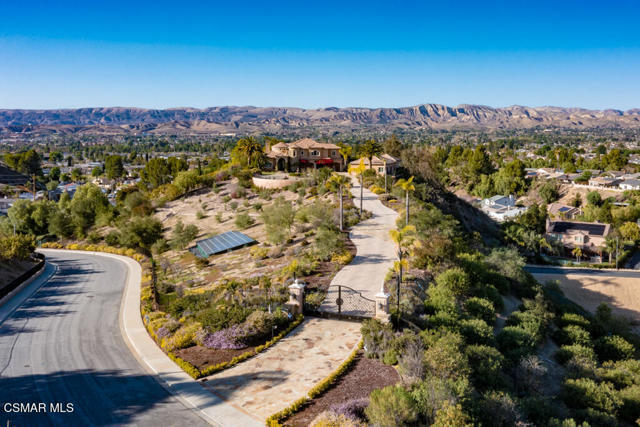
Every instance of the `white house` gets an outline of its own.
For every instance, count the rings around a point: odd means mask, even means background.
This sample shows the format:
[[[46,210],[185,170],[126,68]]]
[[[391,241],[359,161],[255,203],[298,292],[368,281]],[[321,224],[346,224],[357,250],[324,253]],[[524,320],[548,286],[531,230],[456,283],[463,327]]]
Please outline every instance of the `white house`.
[[[619,188],[625,190],[640,190],[640,180],[638,179],[628,179],[623,181],[619,183]]]
[[[516,207],[515,202],[515,198],[511,195],[507,196],[497,195],[483,200],[481,204],[481,210],[493,219],[499,222],[503,222],[509,219],[512,219],[520,215],[527,210],[523,207]]]

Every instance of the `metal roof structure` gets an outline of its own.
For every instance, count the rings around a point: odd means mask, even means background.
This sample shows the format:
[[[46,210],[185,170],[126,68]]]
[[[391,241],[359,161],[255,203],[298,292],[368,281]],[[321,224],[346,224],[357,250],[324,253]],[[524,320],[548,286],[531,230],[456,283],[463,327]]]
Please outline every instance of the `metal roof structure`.
[[[230,251],[257,243],[255,240],[240,232],[234,231],[230,231],[212,237],[210,238],[201,240],[196,242],[196,246],[189,249],[195,255],[202,258],[206,258],[208,256]]]
[[[571,222],[560,221],[552,223],[552,232],[559,233],[565,233],[571,230],[576,231],[581,231],[586,233],[590,235],[599,236],[605,236],[607,233],[607,225],[609,224],[597,223]]]

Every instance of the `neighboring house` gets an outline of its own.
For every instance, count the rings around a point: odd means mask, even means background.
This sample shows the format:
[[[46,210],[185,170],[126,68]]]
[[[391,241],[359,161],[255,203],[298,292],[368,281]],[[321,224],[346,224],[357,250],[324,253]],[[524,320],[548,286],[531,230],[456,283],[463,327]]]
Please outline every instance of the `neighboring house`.
[[[546,231],[546,237],[548,241],[562,245],[567,253],[577,247],[581,248],[584,252],[601,255],[606,245],[606,238],[609,234],[611,230],[610,224],[602,223],[577,222],[563,221],[551,221],[547,218]]]
[[[376,172],[378,174],[383,176],[385,173],[385,165],[386,167],[386,175],[395,175],[397,170],[400,165],[400,159],[394,157],[387,154],[383,154],[379,157],[375,155],[372,159],[372,167]],[[358,166],[360,162],[360,158],[349,163],[352,166]],[[368,158],[364,158],[365,167],[369,168],[370,164]]]
[[[577,207],[568,206],[561,203],[551,203],[547,208],[549,215],[553,218],[557,218],[565,220],[573,220],[578,216],[582,214],[581,208]]]
[[[494,220],[501,222],[517,217],[526,211],[526,208],[522,207],[516,207],[515,203],[515,199],[512,195],[508,196],[497,195],[481,201],[481,210]]]
[[[13,203],[17,200],[13,198],[9,198],[5,197],[0,199],[0,214],[7,215],[9,209],[13,204]]]
[[[621,180],[617,178],[598,176],[600,177],[591,178],[589,181],[589,185],[592,186],[607,188],[612,188],[617,187]]]
[[[640,190],[640,180],[638,179],[628,179],[619,183],[619,188],[625,190]]]
[[[299,170],[305,168],[313,168],[328,167],[338,171],[344,171],[346,166],[343,158],[339,152],[340,147],[331,143],[321,143],[309,138],[305,138],[291,143],[287,143],[281,142],[270,147],[266,153],[267,160],[266,167],[268,169],[283,171]]]

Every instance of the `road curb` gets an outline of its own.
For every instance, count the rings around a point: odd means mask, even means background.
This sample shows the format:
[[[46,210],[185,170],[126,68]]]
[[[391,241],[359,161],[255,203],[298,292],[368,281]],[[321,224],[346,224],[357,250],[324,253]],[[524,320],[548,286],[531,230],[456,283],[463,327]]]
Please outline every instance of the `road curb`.
[[[582,270],[588,272],[608,272],[612,273],[619,272],[631,272],[640,273],[640,270],[620,268],[621,269],[603,268],[601,269],[595,268],[576,266],[566,266],[544,265],[526,264],[524,268],[540,268],[557,269],[578,270]],[[544,273],[535,273],[538,274],[546,274]]]
[[[205,389],[200,383],[189,376],[170,359],[157,345],[149,335],[142,321],[140,313],[140,302],[142,270],[140,264],[129,257],[102,252],[58,249],[44,249],[48,251],[61,251],[112,258],[123,262],[127,267],[127,276],[119,313],[119,324],[123,338],[134,356],[144,368],[154,376],[163,387],[187,407],[195,409],[200,417],[211,425],[224,427],[239,426],[263,426],[264,424],[233,407],[217,396]]]

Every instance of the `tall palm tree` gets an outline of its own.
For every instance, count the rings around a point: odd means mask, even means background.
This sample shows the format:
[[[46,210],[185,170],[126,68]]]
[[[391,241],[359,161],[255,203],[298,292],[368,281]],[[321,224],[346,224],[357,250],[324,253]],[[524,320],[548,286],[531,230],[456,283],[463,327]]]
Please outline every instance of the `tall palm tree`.
[[[572,250],[572,255],[576,256],[577,262],[580,262],[580,260],[583,254],[581,248],[577,247]]]
[[[360,148],[360,152],[362,156],[368,158],[369,162],[369,168],[372,169],[372,161],[373,157],[382,154],[383,150],[382,145],[378,142],[374,140],[367,140]]]
[[[409,192],[416,190],[414,184],[413,186],[413,181],[414,177],[412,176],[408,179],[401,179],[397,181],[395,185],[402,188],[405,192],[405,226],[407,226],[409,222]]]
[[[396,244],[398,248],[398,260],[394,264],[394,269],[397,274],[397,290],[396,288],[397,296],[397,310],[398,322],[400,318],[400,287],[402,282],[403,268],[408,268],[408,262],[404,257],[408,252],[408,248],[415,238],[416,227],[408,225],[399,230],[396,229],[390,230],[390,235],[392,239]]]
[[[343,189],[348,187],[350,183],[350,179],[346,176],[334,173],[329,180],[329,183],[333,185],[338,188],[339,205],[340,215],[340,220],[339,218],[340,226],[340,231],[343,231],[344,226],[343,223]]]
[[[340,147],[339,152],[342,157],[343,157],[345,166],[345,168],[348,164],[348,160],[352,152],[352,146],[344,144],[345,143],[339,143],[338,146]]]
[[[259,166],[259,160],[260,160],[258,155],[263,153],[263,146],[253,137],[248,137],[239,140],[236,146],[238,150],[246,156],[248,165],[253,166]]]
[[[364,159],[361,158],[358,166],[351,166],[349,169],[349,173],[354,173],[360,177],[360,216],[363,212],[363,198],[364,176],[364,172],[366,171],[366,167],[364,163]]]

